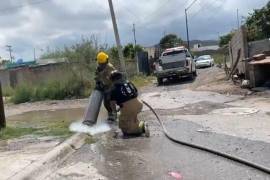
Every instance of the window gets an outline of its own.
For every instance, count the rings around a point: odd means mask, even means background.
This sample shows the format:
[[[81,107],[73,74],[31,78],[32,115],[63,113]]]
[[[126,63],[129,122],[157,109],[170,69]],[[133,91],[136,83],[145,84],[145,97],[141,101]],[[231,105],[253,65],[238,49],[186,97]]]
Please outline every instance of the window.
[[[164,54],[161,56],[171,56],[184,53],[186,52],[184,50],[180,50],[178,51],[174,51],[162,53]]]

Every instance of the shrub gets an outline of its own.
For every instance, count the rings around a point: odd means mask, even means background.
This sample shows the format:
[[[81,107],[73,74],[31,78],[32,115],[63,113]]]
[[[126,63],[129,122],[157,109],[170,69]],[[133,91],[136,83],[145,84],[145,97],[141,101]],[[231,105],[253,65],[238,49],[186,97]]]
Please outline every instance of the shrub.
[[[3,88],[3,93],[2,91],[3,95],[3,96],[8,97],[12,96],[14,93],[14,89],[9,86]]]
[[[11,101],[15,103],[15,104],[22,103],[30,101],[54,100],[61,100],[69,98],[77,98],[88,97],[90,94],[92,86],[93,87],[92,83],[86,82],[82,80],[80,80],[76,77],[72,77],[61,81],[55,80],[40,84],[35,86],[21,85],[17,87],[14,89],[14,93],[11,99]]]
[[[23,103],[30,101],[32,96],[33,90],[31,87],[32,86],[22,85],[14,89],[14,95],[13,95],[11,100],[16,104]]]

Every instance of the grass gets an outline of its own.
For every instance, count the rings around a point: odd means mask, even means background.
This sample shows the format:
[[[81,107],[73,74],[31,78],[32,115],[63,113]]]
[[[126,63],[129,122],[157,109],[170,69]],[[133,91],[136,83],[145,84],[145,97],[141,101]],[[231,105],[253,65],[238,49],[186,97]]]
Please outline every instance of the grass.
[[[35,133],[38,130],[34,128],[26,128],[10,127],[9,126],[5,128],[0,130],[0,139],[3,140],[11,139],[16,138],[27,135]]]
[[[63,120],[62,121],[58,121],[50,123],[47,123],[46,127],[42,128],[35,132],[34,133],[34,134],[42,136],[55,136],[68,137],[73,134],[73,133],[69,131],[69,128],[70,122]]]
[[[72,135],[73,133],[69,131],[69,127],[70,123],[74,121],[74,119],[79,119],[79,117],[72,117],[73,115],[72,109],[67,112],[59,112],[61,111],[51,112],[48,116],[47,112],[35,112],[27,113],[20,115],[14,117],[7,122],[7,128],[0,130],[0,140],[3,140],[17,138],[27,135],[46,136],[55,136],[68,137]],[[48,86],[43,86],[33,87],[24,85],[19,87],[14,90],[13,102],[18,103],[29,101],[48,99],[62,99],[62,98],[75,96],[81,93],[77,88],[82,85],[76,83],[69,86],[69,89],[65,89],[65,86],[58,82],[50,82]],[[137,75],[129,79],[139,88],[145,86],[151,83],[154,77],[141,75]],[[92,143],[92,139],[88,139],[86,143]],[[63,96],[62,92],[67,93]]]
[[[14,93],[14,89],[12,87],[8,86],[6,87],[5,87],[1,90],[4,92],[2,92],[4,97],[9,97],[13,95]]]
[[[134,85],[138,88],[145,86],[146,86],[152,83],[152,82],[155,78],[153,76],[137,75],[132,77],[131,76],[130,81],[134,83]]]
[[[8,87],[5,91],[5,95],[10,96],[10,101],[15,104],[19,104],[21,103],[30,102],[48,100],[59,100],[75,98],[84,98],[89,96],[93,87],[93,83],[81,81],[75,78],[71,78],[66,80],[60,81],[49,81],[49,82],[37,85],[32,85],[24,84],[17,87],[14,89]],[[150,84],[154,78],[151,76],[137,75],[130,78],[131,81],[139,88],[146,85]]]
[[[222,54],[213,54],[212,57],[214,58],[215,64],[223,64],[224,62],[224,55]]]
[[[29,128],[15,127],[9,126],[0,130],[0,140],[4,140],[18,138],[26,135],[30,135],[45,136],[53,136],[68,137],[74,133],[70,132],[68,126],[60,124],[57,126],[50,126],[43,128],[37,128],[27,127]]]
[[[0,136],[0,140],[3,139],[9,139],[16,138],[31,134],[35,137],[53,136],[60,137],[69,137],[74,133],[69,131],[69,127],[71,123],[77,120],[81,119],[84,111],[83,109],[78,108],[76,109],[66,109],[54,111],[38,111],[28,112],[23,114],[7,117],[7,128],[1,130]]]
[[[90,85],[75,78],[71,78],[66,80],[60,81],[49,81],[49,82],[37,85],[26,85],[28,84],[21,85],[17,87],[13,91],[10,91],[11,101],[12,102],[16,104],[28,102],[32,101],[53,100],[60,100],[74,98],[78,98],[85,97],[89,96],[90,89]]]

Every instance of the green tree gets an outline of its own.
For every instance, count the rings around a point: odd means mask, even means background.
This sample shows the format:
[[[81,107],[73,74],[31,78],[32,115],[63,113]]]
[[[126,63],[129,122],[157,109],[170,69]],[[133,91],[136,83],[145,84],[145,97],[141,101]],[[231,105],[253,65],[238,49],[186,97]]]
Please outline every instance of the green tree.
[[[135,55],[134,56],[135,52],[133,44],[130,43],[126,45],[123,50],[123,54],[125,58],[133,58]]]
[[[119,58],[118,51],[117,47],[114,46],[110,48],[109,51],[110,59],[118,60]]]
[[[233,31],[225,35],[219,37],[219,46],[221,47],[226,45],[230,42],[232,38],[235,33]]]
[[[143,50],[142,46],[138,45],[136,45],[136,47],[132,44],[130,43],[126,45],[123,50],[123,54],[125,58],[129,58],[134,59],[135,57],[135,52],[142,52]]]
[[[270,37],[270,2],[268,2],[263,8],[255,10],[254,11],[252,14],[250,14],[246,21],[246,24],[248,32],[248,40],[251,41],[258,40]]]
[[[170,34],[166,35],[162,38],[161,39],[159,44],[162,49],[163,47],[163,49],[172,47],[179,46],[179,45],[183,44],[183,40],[175,34]]]

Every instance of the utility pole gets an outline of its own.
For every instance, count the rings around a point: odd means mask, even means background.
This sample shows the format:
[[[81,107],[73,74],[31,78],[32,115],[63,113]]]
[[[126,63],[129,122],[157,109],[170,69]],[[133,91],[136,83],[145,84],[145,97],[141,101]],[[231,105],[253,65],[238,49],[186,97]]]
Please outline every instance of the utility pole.
[[[134,47],[135,57],[137,68],[137,73],[139,73],[139,61],[138,63],[139,60],[136,47],[137,45],[136,34],[136,30],[134,22],[133,25],[133,30],[132,28],[134,39]]]
[[[167,33],[166,34],[166,30],[164,30],[163,35],[163,37],[165,37]]]
[[[195,2],[199,0],[194,0],[186,9],[185,7],[185,12],[186,26],[186,30],[187,38],[188,48],[190,51],[190,45],[189,34],[188,21],[188,17],[187,12],[192,6],[192,4],[193,6]]]
[[[239,15],[239,9],[237,7],[237,20],[238,30],[240,28]]]
[[[33,49],[34,61],[36,61],[36,49],[35,48]]]
[[[188,21],[187,13],[187,9],[185,9],[185,13],[186,25],[186,32],[187,40],[188,48],[190,51],[190,47],[189,34]]]
[[[4,106],[2,92],[1,81],[0,84],[0,131],[1,129],[6,127],[6,121],[5,117]]]
[[[132,28],[134,39],[134,45],[136,46],[137,45],[136,38],[136,33],[135,24],[133,24],[133,30]]]
[[[12,62],[12,46],[10,45],[6,45],[7,49],[8,47],[7,51],[9,51],[10,58],[10,62]]]
[[[115,37],[116,42],[118,50],[118,54],[120,59],[121,71],[125,73],[126,75],[126,70],[125,63],[123,55],[122,48],[119,35],[117,24],[114,11],[112,0],[108,0],[112,21]]]

